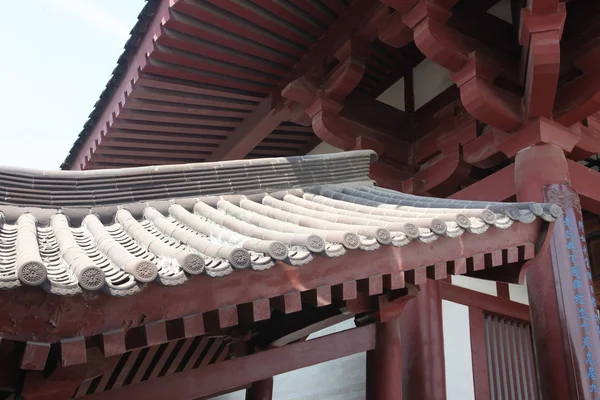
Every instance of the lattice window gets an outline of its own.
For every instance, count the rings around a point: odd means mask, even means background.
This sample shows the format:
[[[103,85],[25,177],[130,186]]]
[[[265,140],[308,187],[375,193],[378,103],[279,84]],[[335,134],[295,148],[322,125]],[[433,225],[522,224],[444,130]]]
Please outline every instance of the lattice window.
[[[485,332],[491,400],[536,400],[540,398],[535,369],[532,337],[530,324],[513,319],[485,313]]]

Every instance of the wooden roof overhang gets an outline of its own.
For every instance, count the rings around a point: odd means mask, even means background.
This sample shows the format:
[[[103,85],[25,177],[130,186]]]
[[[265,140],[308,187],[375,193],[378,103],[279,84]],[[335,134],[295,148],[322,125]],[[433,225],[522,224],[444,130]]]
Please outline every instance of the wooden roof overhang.
[[[512,25],[487,11],[499,1],[462,0],[427,9],[427,1],[392,2],[371,0],[302,2],[296,1],[239,3],[192,0],[148,2],[112,78],[62,168],[85,169],[304,154],[321,139],[343,149],[374,149],[381,161],[373,166],[372,177],[381,185],[406,192],[444,197],[508,164],[520,145],[542,141],[527,124],[537,117],[552,119],[557,128],[572,125],[571,136],[562,146],[577,162],[599,151],[596,117],[597,77],[589,67],[597,58],[598,10],[594,2],[544,2],[522,13],[514,8]],[[457,83],[414,112],[411,71],[426,56],[449,71]],[[401,77],[405,77],[406,112],[400,111],[373,100]],[[553,31],[555,43],[544,47],[543,41],[529,47],[530,33],[547,30]],[[418,28],[430,20],[452,40],[437,40],[436,31]],[[529,50],[540,47],[540,62],[527,62]],[[552,57],[553,72],[545,74],[544,59]],[[487,91],[473,83],[490,81]],[[477,54],[477,61],[467,62],[466,54]],[[440,13],[425,19],[437,9]],[[435,20],[443,14],[448,20]]]
[[[377,38],[385,38],[385,28],[376,28],[388,19],[389,8],[375,0],[342,0],[309,2],[290,0],[275,3],[267,1],[241,3],[197,0],[149,0],[141,14],[110,81],[62,167],[66,169],[86,169],[208,161],[227,159],[304,155],[318,143],[309,119],[297,104],[282,96],[282,90],[294,80],[312,74],[329,76],[350,91],[358,86],[353,106],[349,105],[342,113],[343,119],[364,132],[365,127],[380,129],[383,121],[384,131],[393,131],[406,116],[400,111],[373,100],[423,58],[415,46],[393,41],[394,34],[388,40],[394,47]],[[359,56],[357,67],[363,71],[346,70],[348,45],[352,41],[352,57]],[[401,146],[399,160],[406,162],[408,146]],[[392,71],[395,75],[392,82],[388,76]]]
[[[116,170],[46,172],[7,168],[0,170],[3,186],[0,254],[1,290],[0,348],[17,371],[44,371],[42,375],[30,372],[25,375],[24,392],[64,390],[80,395],[111,391],[111,396],[127,396],[135,384],[197,378],[201,367],[213,372],[246,365],[245,356],[260,360],[331,346],[330,352],[297,360],[285,365],[276,362],[261,373],[277,373],[370,349],[375,336],[369,322],[394,318],[426,279],[444,279],[449,274],[461,274],[497,280],[519,281],[526,263],[540,253],[550,222],[562,214],[557,206],[532,203],[485,203],[417,197],[375,187],[367,177],[374,152],[358,151],[330,155],[137,168]],[[331,345],[331,338],[292,344],[316,329],[352,316],[364,327],[339,336],[350,344]],[[194,398],[246,385],[245,378],[238,376],[229,382],[189,386],[183,398]],[[7,387],[19,386],[6,372]],[[275,346],[282,349],[255,352]]]

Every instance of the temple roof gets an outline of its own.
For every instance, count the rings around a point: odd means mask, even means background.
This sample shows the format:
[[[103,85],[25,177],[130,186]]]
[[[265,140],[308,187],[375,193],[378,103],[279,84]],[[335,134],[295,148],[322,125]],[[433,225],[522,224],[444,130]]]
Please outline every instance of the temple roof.
[[[338,257],[350,252],[373,251],[382,246],[407,246],[412,242],[433,243],[441,236],[453,238],[482,234],[489,229],[508,228],[515,222],[531,224],[538,216],[549,222],[561,215],[560,207],[548,204],[526,203],[487,203],[414,196],[377,187],[368,177],[370,163],[376,156],[371,150],[325,155],[90,171],[42,171],[0,168],[0,288],[12,288],[24,285],[39,286],[54,294],[74,294],[90,290],[102,290],[113,295],[136,294],[145,284],[178,285],[199,274],[220,278],[239,269],[267,270],[277,262],[298,266],[308,263],[316,257]]]

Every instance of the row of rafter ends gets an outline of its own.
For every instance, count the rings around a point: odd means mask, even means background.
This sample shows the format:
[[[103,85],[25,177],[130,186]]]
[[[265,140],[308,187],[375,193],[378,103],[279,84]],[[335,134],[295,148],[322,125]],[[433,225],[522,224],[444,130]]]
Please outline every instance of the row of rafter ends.
[[[40,286],[54,294],[77,294],[83,290],[103,290],[112,295],[126,295],[136,293],[147,283],[155,281],[164,285],[177,285],[186,282],[190,275],[226,276],[236,269],[267,270],[280,261],[296,266],[308,263],[316,256],[337,257],[354,250],[375,250],[383,245],[402,247],[413,241],[430,243],[442,236],[457,238],[465,233],[482,234],[491,227],[508,228],[515,221],[530,223],[538,216],[550,222],[562,214],[556,205],[531,203],[485,203],[451,200],[439,201],[366,186],[348,187],[325,186],[305,192],[298,190],[249,197],[237,196],[219,199],[210,204],[197,199],[184,203],[162,203],[160,208],[138,203],[139,215],[133,216],[131,207],[117,209],[107,225],[96,215],[88,212],[80,226],[72,226],[68,214],[60,213],[51,214],[43,224],[34,214],[26,212],[14,217],[17,223],[0,225],[0,288],[10,288],[22,285]]]
[[[316,307],[327,306],[335,302],[356,300],[359,295],[376,296],[387,292],[404,288],[406,284],[419,285],[425,283],[428,278],[438,280],[447,278],[448,274],[458,275],[495,267],[508,263],[524,262],[533,258],[535,254],[535,246],[526,242],[523,246],[500,249],[490,253],[482,254],[407,271],[398,271],[392,274],[377,275],[355,281],[348,281],[332,286],[322,286],[301,292],[293,291],[271,299],[263,298],[244,304],[225,306],[213,311],[185,316],[181,318],[152,322],[136,328],[144,331],[138,336],[144,340],[143,344],[135,341],[135,347],[128,347],[125,330],[121,329],[110,331],[93,337],[93,341],[97,343],[106,357],[116,356],[141,347],[149,347],[186,338],[192,338],[222,329],[230,328],[242,324],[250,324],[271,318],[271,310],[275,309],[287,314],[301,311],[305,305]],[[65,366],[87,363],[86,337],[75,337],[56,342],[61,352],[61,362]],[[53,343],[27,342],[21,366],[23,369],[40,370],[44,369],[49,351]]]
[[[361,151],[322,156],[310,156],[230,161],[213,163],[203,163],[86,171],[56,171],[50,172],[3,168],[0,172],[0,204],[27,205],[37,207],[84,207],[198,196],[261,192],[294,187],[303,187],[364,180],[368,180],[369,164],[374,157],[372,152]]]

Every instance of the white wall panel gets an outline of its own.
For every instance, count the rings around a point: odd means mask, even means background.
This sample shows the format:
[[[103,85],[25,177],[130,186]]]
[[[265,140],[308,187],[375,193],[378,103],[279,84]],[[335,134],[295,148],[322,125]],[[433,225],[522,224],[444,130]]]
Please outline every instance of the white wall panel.
[[[376,100],[386,104],[402,111],[405,111],[404,85],[404,77],[399,80],[382,93]]]
[[[331,145],[325,142],[321,142],[321,143],[308,153],[306,154],[309,155],[326,154],[333,153],[342,152],[342,150]]]
[[[474,385],[472,364],[470,330],[469,321],[469,310],[467,306],[451,302],[446,300],[442,300],[442,321],[444,340],[444,348],[447,400],[474,400]]]
[[[516,302],[524,304],[529,305],[527,288],[525,284],[521,285],[515,284],[509,284],[509,292],[510,300]]]
[[[495,281],[490,281],[481,279],[473,278],[461,275],[452,275],[451,280],[452,284],[458,286],[468,289],[487,294],[494,296],[497,296],[497,287]]]

